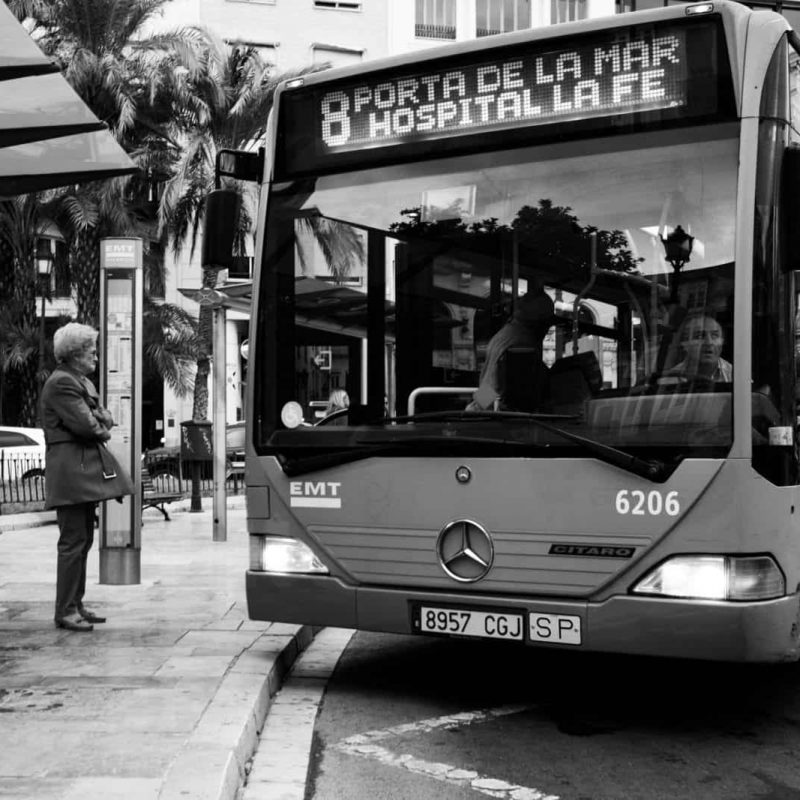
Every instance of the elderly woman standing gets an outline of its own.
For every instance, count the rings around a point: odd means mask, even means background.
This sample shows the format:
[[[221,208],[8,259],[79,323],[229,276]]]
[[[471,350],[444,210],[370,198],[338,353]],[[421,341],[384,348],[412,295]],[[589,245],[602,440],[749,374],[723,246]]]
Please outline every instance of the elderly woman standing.
[[[59,530],[55,616],[55,626],[74,631],[92,631],[94,623],[105,622],[105,618],[92,613],[82,605],[86,581],[87,556],[93,541],[96,503],[101,501],[133,493],[132,482],[105,446],[114,423],[110,413],[100,405],[97,390],[87,376],[94,372],[97,364],[97,331],[92,327],[76,323],[68,323],[56,331],[53,342],[57,366],[44,385],[41,397],[41,418],[46,440],[46,508],[56,508]]]

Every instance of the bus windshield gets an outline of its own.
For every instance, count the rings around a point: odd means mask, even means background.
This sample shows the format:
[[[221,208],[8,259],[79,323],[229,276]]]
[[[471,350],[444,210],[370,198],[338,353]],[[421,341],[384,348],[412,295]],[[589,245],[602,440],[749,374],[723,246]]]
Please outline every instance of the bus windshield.
[[[466,154],[287,181],[272,187],[266,236],[270,274],[261,286],[281,299],[274,305],[277,341],[294,345],[261,370],[261,447],[345,450],[385,441],[388,430],[400,456],[428,447],[435,452],[516,453],[520,446],[563,457],[580,451],[578,444],[524,419],[531,414],[565,431],[616,447],[657,454],[728,448],[732,433],[733,254],[738,142],[736,123],[720,124]],[[303,412],[302,424],[280,422],[283,407],[298,402]],[[340,411],[327,403],[337,389]]]

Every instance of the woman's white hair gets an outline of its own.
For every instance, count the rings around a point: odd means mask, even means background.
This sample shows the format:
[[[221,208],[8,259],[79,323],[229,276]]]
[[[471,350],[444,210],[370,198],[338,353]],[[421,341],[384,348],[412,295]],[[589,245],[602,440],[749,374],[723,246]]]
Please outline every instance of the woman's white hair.
[[[56,361],[60,363],[68,362],[81,355],[96,343],[99,332],[90,326],[79,323],[71,322],[57,329],[53,338],[53,348]]]
[[[325,413],[328,414],[338,410],[349,408],[349,394],[343,389],[339,388],[331,391]]]

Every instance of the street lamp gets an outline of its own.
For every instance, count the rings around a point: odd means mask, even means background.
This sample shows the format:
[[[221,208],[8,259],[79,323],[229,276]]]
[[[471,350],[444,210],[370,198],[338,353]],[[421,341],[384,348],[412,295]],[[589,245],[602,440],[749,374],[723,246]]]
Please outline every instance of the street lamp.
[[[678,225],[666,238],[659,237],[665,249],[666,259],[672,266],[674,273],[670,302],[675,304],[678,299],[678,285],[681,268],[689,261],[693,246],[694,237],[688,234]]]
[[[45,365],[45,307],[45,302],[49,289],[49,281],[53,263],[53,257],[49,238],[38,238],[35,256],[36,267],[40,285],[41,299],[40,331],[39,342],[39,378],[43,381]]]

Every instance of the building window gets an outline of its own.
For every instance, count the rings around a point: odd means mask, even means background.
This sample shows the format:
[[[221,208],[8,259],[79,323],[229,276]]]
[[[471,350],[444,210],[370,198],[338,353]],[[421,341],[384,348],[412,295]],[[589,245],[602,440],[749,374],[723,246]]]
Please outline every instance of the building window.
[[[530,28],[531,18],[530,0],[476,0],[476,36],[481,37],[511,31]]]
[[[616,13],[625,13],[635,11],[649,10],[651,9],[684,4],[691,0],[615,0],[615,7]]]
[[[360,49],[337,46],[318,43],[312,43],[312,62],[316,65],[320,65],[325,64],[332,67],[346,66],[363,61],[364,50]]]
[[[580,20],[585,19],[587,15],[587,0],[551,0],[551,24]]]
[[[251,256],[233,256],[231,267],[229,268],[228,279],[238,280],[242,279],[249,280],[253,278],[253,268],[254,258]]]
[[[361,2],[357,2],[350,0],[314,0],[314,7],[318,9],[346,10],[353,11],[361,11]]]
[[[456,0],[416,0],[415,11],[415,37],[420,38],[426,38],[456,40]]]
[[[255,49],[263,60],[272,65],[276,62],[278,42],[252,41],[237,39],[229,39],[225,38],[225,43],[232,46],[246,47]]]

